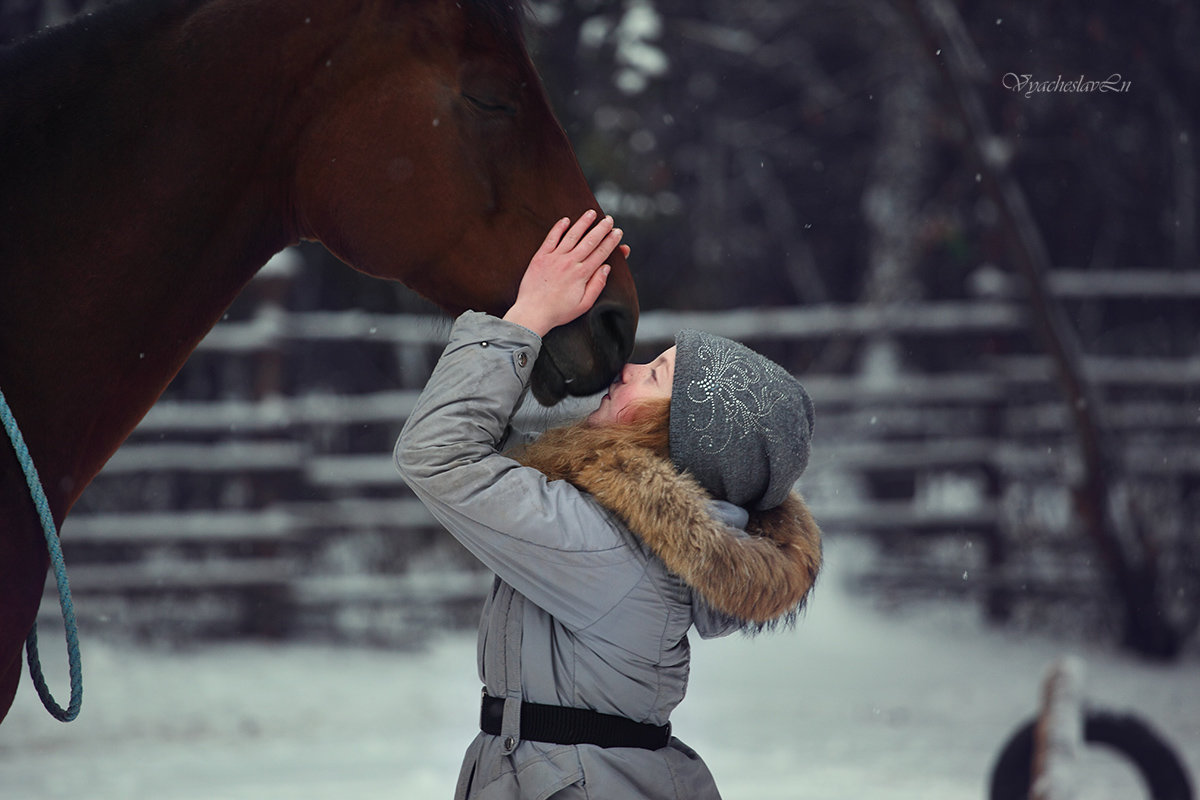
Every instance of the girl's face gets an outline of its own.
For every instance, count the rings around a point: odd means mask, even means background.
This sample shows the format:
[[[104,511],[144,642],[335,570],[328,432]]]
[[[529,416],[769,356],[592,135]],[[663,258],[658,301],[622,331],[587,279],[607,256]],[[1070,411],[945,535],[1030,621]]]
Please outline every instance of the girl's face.
[[[672,346],[648,364],[629,364],[625,366],[602,399],[598,408],[587,417],[589,425],[597,426],[617,424],[631,421],[630,414],[638,401],[654,399],[667,399],[671,397],[677,347]]]

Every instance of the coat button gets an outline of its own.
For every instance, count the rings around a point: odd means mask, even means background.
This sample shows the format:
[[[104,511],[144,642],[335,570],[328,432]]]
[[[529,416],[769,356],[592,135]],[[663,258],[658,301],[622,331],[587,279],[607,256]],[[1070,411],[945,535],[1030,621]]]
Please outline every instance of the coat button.
[[[512,752],[515,748],[517,743],[515,737],[510,735],[504,739],[503,743],[503,747],[506,752]]]
[[[517,353],[516,358],[516,363],[519,368],[525,368],[528,363],[528,354],[523,351]]]

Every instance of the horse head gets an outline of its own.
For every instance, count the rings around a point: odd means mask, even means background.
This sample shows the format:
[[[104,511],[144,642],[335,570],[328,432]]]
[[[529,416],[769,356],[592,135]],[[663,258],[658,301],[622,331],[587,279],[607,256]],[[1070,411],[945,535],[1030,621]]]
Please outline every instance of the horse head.
[[[58,523],[269,255],[299,238],[315,239],[362,272],[402,281],[453,313],[469,308],[502,314],[514,299],[524,268],[555,220],[597,207],[564,133],[553,116],[521,36],[520,9],[503,0],[129,0],[0,52],[0,209],[0,385],[25,435]],[[615,375],[632,348],[638,310],[635,289],[625,259],[615,252],[607,290],[588,315],[547,335],[533,378],[534,393],[543,403],[597,391]],[[9,708],[21,674],[21,645],[33,625],[44,589],[48,556],[15,455],[0,453],[0,721]]]
[[[561,125],[557,122],[522,37],[520,8],[500,0],[396,0],[378,5],[320,59],[311,91],[329,98],[299,138],[294,204],[300,236],[319,241],[345,262],[370,275],[399,280],[453,315],[470,308],[500,315],[512,304],[526,264],[555,220],[598,207]],[[610,259],[612,270],[607,287],[590,313],[548,335],[531,381],[536,399],[549,406],[568,395],[592,394],[608,384],[632,351],[638,310],[635,286],[624,256],[617,251]]]

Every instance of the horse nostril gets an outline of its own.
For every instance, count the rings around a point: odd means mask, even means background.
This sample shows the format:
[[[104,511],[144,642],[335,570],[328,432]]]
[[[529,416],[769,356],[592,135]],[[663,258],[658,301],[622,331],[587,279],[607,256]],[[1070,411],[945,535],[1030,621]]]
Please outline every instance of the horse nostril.
[[[535,370],[535,390],[553,374],[559,375],[557,388],[574,396],[583,396],[595,393],[609,386],[625,364],[633,348],[637,321],[636,312],[615,301],[602,301],[593,306],[590,312],[566,326],[552,330],[544,340],[543,357],[537,363],[554,365],[545,367],[541,379]],[[542,394],[548,397],[553,393],[542,386]]]
[[[598,348],[613,371],[618,370],[628,359],[633,350],[636,324],[635,317],[626,306],[613,303],[605,303],[594,308],[592,318],[593,332],[598,341]]]

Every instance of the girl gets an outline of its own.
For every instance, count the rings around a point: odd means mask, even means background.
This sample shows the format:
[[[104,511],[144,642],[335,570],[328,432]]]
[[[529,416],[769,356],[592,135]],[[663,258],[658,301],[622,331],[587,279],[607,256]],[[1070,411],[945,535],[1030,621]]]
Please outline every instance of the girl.
[[[807,463],[814,411],[805,390],[784,369],[735,342],[695,331],[679,332],[675,345],[648,364],[626,366],[592,414],[578,425],[552,430],[516,453],[501,454],[510,419],[525,390],[544,334],[590,309],[609,274],[604,262],[621,240],[611,221],[589,212],[573,225],[565,218],[553,227],[527,269],[515,303],[502,319],[476,312],[463,313],[396,446],[396,463],[405,480],[440,522],[496,575],[479,627],[479,669],[484,685],[480,732],[465,755],[456,798],[670,798],[685,800],[720,798],[709,771],[696,753],[670,734],[669,715],[686,693],[690,628],[707,638],[794,621],[815,580],[821,561],[819,531],[793,487]]]

